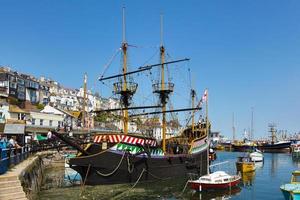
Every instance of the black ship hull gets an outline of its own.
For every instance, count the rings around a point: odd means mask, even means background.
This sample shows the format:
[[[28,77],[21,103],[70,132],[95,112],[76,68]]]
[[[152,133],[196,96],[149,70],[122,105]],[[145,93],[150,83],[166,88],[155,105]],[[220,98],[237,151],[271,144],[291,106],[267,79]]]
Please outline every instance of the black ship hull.
[[[291,142],[282,142],[280,143],[270,144],[260,145],[259,144],[258,149],[264,152],[277,153],[291,152],[290,151]]]
[[[136,157],[128,161],[129,155],[112,152],[109,151],[102,154],[92,156],[89,159],[85,158],[78,158],[70,160],[70,167],[80,173],[83,181],[86,180],[85,184],[90,185],[108,184],[125,183],[135,183],[138,179],[141,181],[162,180],[177,177],[185,177],[188,173],[207,174],[207,152],[205,151],[191,156],[182,155],[159,158]],[[121,162],[120,166],[117,165]]]
[[[233,151],[242,152],[247,152],[251,151],[256,148],[256,146],[250,145],[238,145],[232,144],[232,149]]]
[[[200,175],[203,175],[207,173],[208,157],[206,138],[202,138],[201,140],[194,142],[194,148],[188,154],[156,155],[147,153],[135,154],[127,150],[121,150],[115,147],[118,145],[124,145],[120,143],[108,149],[98,153],[86,156],[82,156],[70,159],[69,161],[70,167],[78,172],[81,176],[83,182],[88,185],[110,184],[125,183],[134,183],[137,181],[141,182],[167,179],[177,177],[187,177],[189,173],[196,173]],[[151,152],[157,152],[158,148],[154,148]]]

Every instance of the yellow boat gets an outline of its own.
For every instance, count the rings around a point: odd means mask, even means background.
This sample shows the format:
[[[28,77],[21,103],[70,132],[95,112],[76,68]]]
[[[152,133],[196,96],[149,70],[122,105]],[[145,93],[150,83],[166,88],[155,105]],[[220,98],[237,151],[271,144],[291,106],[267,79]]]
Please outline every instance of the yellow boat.
[[[239,171],[243,173],[244,172],[251,172],[255,171],[255,162],[251,161],[251,158],[249,157],[245,157],[241,156],[243,157],[238,157],[238,162],[237,160],[236,165],[237,171]]]
[[[219,144],[218,144],[215,149],[218,150],[222,150],[220,151],[225,150],[225,147],[223,145]]]

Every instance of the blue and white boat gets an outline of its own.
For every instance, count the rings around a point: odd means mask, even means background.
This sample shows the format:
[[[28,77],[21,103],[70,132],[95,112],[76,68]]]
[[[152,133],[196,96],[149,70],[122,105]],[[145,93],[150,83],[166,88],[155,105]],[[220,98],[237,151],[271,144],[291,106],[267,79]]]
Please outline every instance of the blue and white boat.
[[[283,185],[280,188],[284,196],[285,200],[300,200],[300,171],[295,171],[291,173],[293,174],[292,175],[291,182]]]

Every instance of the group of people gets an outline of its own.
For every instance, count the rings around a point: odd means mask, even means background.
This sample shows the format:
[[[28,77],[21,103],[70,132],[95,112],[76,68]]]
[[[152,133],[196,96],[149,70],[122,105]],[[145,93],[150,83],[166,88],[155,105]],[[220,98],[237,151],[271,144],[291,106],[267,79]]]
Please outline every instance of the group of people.
[[[17,136],[12,136],[8,138],[6,138],[8,137],[2,134],[0,134],[0,147],[3,148],[21,148],[21,147],[18,143],[16,137]]]

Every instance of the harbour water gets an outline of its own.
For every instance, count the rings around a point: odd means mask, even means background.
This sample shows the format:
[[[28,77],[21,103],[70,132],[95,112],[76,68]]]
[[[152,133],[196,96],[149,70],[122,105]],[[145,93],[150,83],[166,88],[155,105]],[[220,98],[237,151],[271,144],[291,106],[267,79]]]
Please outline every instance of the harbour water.
[[[49,189],[42,190],[39,196],[39,199],[106,199],[190,199],[234,199],[253,200],[251,199],[278,200],[283,199],[279,186],[290,181],[291,173],[294,170],[298,169],[300,165],[300,160],[293,160],[291,155],[287,153],[264,153],[264,162],[259,164],[254,174],[252,173],[244,174],[240,186],[231,190],[219,192],[206,192],[198,193],[190,191],[188,187],[182,195],[182,193],[186,180],[169,180],[159,181],[152,183],[140,183],[133,189],[131,189],[132,185],[128,185],[124,184],[120,185],[92,186],[87,186],[83,189],[81,186],[69,187],[56,187]],[[240,152],[217,152],[217,159],[215,163],[225,161],[229,161],[229,162],[213,169],[214,170],[223,170],[232,173],[236,173],[235,168],[235,163],[237,156],[244,154]],[[62,179],[63,177],[63,170],[56,169],[55,169],[57,175],[60,170]]]
[[[257,167],[255,173],[249,174],[243,177],[243,181],[240,186],[241,190],[235,194],[231,195],[231,199],[243,199],[250,200],[254,199],[275,200],[279,200],[283,199],[283,195],[282,195],[279,187],[283,184],[289,182],[291,177],[291,172],[294,170],[299,169],[300,161],[293,160],[291,154],[285,153],[264,153],[264,161],[261,165]],[[238,155],[244,154],[240,152],[218,152],[218,162],[228,160],[230,164],[228,165],[234,165],[235,160]],[[230,168],[232,166],[226,166]]]

